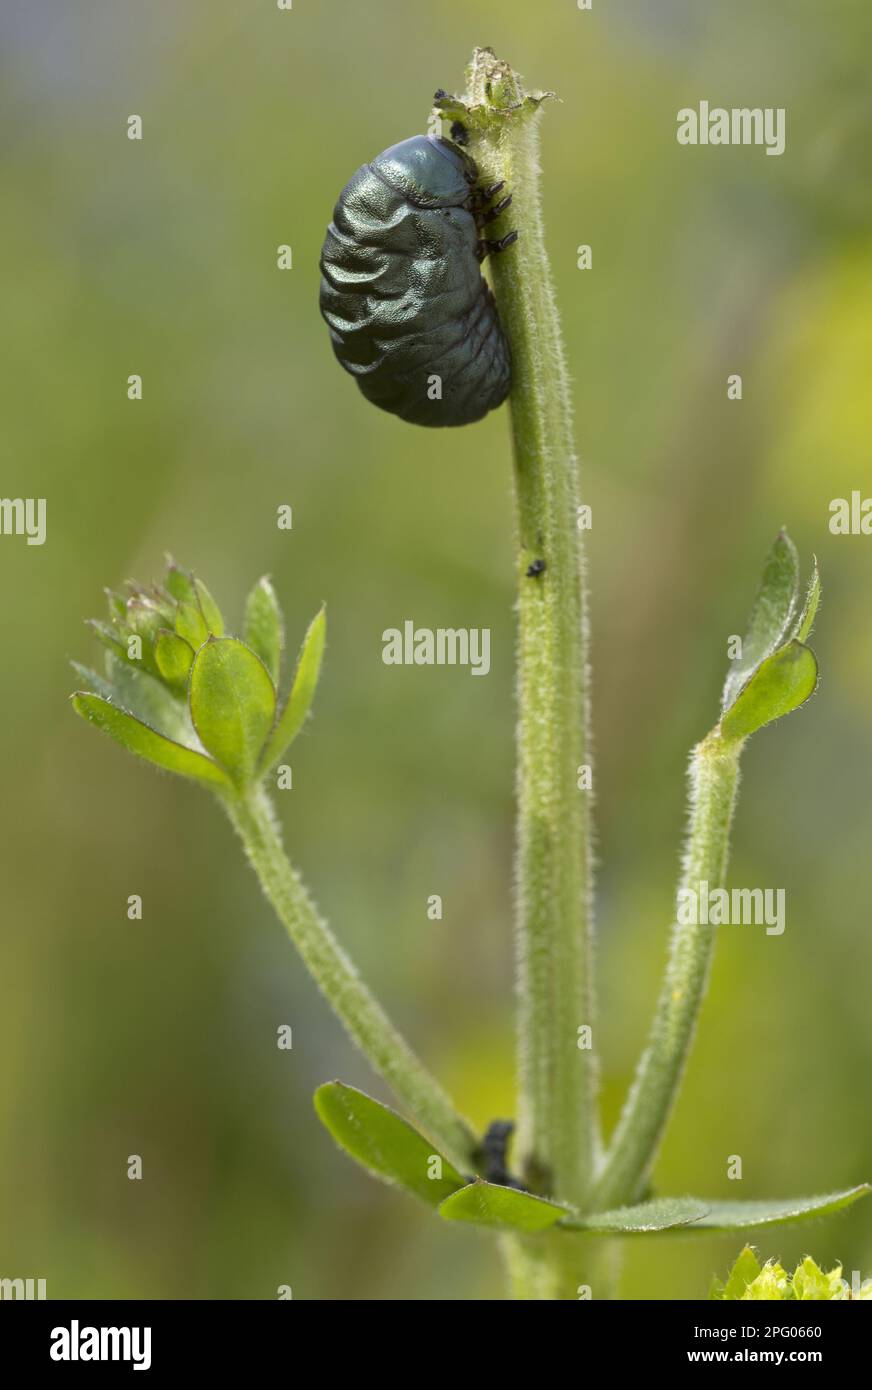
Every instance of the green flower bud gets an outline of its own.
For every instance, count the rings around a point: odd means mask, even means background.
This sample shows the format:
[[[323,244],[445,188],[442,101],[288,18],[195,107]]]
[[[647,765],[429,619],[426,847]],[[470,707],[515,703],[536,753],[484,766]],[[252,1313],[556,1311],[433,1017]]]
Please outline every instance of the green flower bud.
[[[238,794],[262,778],[284,754],[310,712],[323,654],[326,620],[323,608],[315,617],[302,644],[293,681],[287,697],[280,701],[278,689],[284,646],[284,631],[280,607],[268,578],[260,579],[247,600],[243,638],[226,635],[222,613],[204,583],[169,559],[165,587],[129,583],[127,599],[108,589],[109,623],[93,619],[89,625],[107,649],[105,676],[73,663],[82,685],[72,698],[75,712],[151,763],[227,793]]]

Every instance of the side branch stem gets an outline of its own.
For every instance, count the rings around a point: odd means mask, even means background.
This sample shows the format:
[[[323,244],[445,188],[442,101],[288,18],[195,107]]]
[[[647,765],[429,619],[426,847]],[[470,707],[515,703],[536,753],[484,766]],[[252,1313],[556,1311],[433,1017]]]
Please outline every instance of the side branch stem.
[[[226,808],[264,891],[313,978],[348,1033],[420,1127],[462,1173],[473,1169],[476,1140],[468,1124],[458,1115],[448,1097],[396,1029],[320,916],[297,872],[286,858],[271,801],[260,785],[239,798],[225,798]]]
[[[692,1044],[709,974],[717,927],[697,921],[701,913],[687,913],[687,904],[700,901],[702,883],[714,890],[724,886],[728,861],[730,830],[737,796],[741,743],[724,741],[716,730],[694,749],[690,764],[690,824],[677,900],[677,907],[666,971],[649,1039],[609,1149],[595,1195],[597,1206],[602,1210],[637,1200],[643,1192],[679,1090]]]

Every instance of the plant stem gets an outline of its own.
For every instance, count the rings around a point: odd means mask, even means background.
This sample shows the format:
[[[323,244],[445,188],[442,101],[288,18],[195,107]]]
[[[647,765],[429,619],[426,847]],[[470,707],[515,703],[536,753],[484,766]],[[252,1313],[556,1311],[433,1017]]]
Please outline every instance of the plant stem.
[[[636,1201],[643,1191],[667,1123],[675,1103],[691,1047],[710,969],[716,927],[683,922],[677,909],[666,972],[649,1039],[609,1149],[594,1197],[598,1210]],[[741,742],[726,742],[716,730],[693,750],[689,772],[690,794],[690,825],[676,904],[687,903],[689,893],[698,904],[703,881],[711,890],[723,888],[727,867],[730,831],[737,793]]]
[[[595,1052],[579,1047],[579,1026],[594,1026],[591,948],[592,914],[591,791],[579,789],[580,768],[590,764],[586,648],[587,640],[576,459],[574,455],[569,384],[558,314],[544,240],[538,155],[538,98],[526,97],[517,76],[487,50],[475,52],[466,102],[480,109],[470,123],[470,152],[478,164],[481,184],[503,181],[514,202],[489,233],[496,237],[517,227],[518,242],[492,259],[493,286],[512,357],[511,407],[517,523],[516,569],[519,599],[517,770],[517,966],[519,1073],[518,1146],[526,1182],[536,1190],[552,1193],[582,1209],[586,1206],[597,1150]],[[544,562],[544,571],[528,574],[532,562]]]
[[[319,914],[299,876],[286,858],[271,801],[262,786],[256,786],[243,795],[222,799],[264,891],[317,984],[348,1033],[422,1129],[462,1174],[474,1167],[475,1137],[465,1121],[457,1113],[448,1097],[398,1033]]]
[[[510,1298],[523,1301],[558,1301],[576,1300],[588,1296],[595,1300],[609,1300],[616,1297],[620,1263],[620,1249],[617,1241],[587,1236],[573,1236],[554,1231],[534,1236],[511,1235],[503,1238],[502,1247],[509,1276]]]

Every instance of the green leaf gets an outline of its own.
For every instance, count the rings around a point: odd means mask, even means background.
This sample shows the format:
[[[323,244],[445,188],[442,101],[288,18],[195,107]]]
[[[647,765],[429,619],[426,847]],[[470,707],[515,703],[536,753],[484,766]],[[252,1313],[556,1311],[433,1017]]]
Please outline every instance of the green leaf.
[[[825,1273],[810,1256],[806,1256],[800,1263],[794,1272],[792,1282],[793,1297],[799,1301],[832,1301],[841,1299],[843,1290],[842,1267],[837,1265],[832,1271]]]
[[[811,632],[816,616],[819,604],[821,592],[821,581],[816,555],[813,561],[813,569],[803,608],[794,626],[791,636],[801,642],[805,643]]]
[[[610,1211],[592,1214],[588,1216],[571,1216],[561,1223],[562,1227],[594,1233],[634,1234],[663,1231],[686,1226],[697,1221],[708,1213],[709,1205],[700,1200],[693,1198],[658,1198],[643,1203]]]
[[[729,742],[744,739],[768,723],[793,711],[801,705],[815,692],[818,675],[817,661],[813,651],[798,641],[792,641],[764,660],[721,720],[720,728],[722,737]]]
[[[115,629],[106,623],[96,619],[86,619],[86,624],[92,631],[107,650],[113,652],[118,658],[126,663],[128,661],[126,644],[119,636]]]
[[[800,1262],[791,1277],[778,1261],[770,1259],[761,1267],[754,1250],[746,1246],[739,1255],[725,1283],[715,1280],[709,1297],[724,1300],[760,1301],[846,1301],[869,1298],[866,1288],[872,1289],[872,1284],[861,1286],[859,1290],[851,1289],[842,1275],[842,1266],[836,1266],[827,1273],[808,1255]]]
[[[762,1267],[753,1248],[746,1245],[740,1253],[728,1275],[726,1283],[715,1278],[709,1295],[709,1299],[726,1301],[753,1300],[783,1300],[792,1298],[789,1278],[781,1265],[774,1261],[769,1261]]]
[[[318,679],[326,636],[326,614],[323,607],[311,623],[302,644],[292,687],[283,712],[278,720],[266,747],[261,762],[261,770],[265,771],[277,762],[297,735],[310,710]]]
[[[123,622],[126,618],[126,600],[122,595],[104,586],[110,620],[119,621]]]
[[[214,787],[228,788],[230,784],[224,773],[206,756],[169,739],[101,696],[86,692],[78,692],[72,698],[73,708],[86,720],[109,734],[131,752],[159,767]]]
[[[723,711],[729,709],[751,674],[764,659],[771,654],[787,635],[796,607],[799,582],[799,564],[796,548],[783,530],[776,539],[767,560],[742,644],[742,654],[734,660],[727,675],[722,702]]]
[[[179,602],[175,625],[176,633],[182,638],[196,651],[207,639],[209,635],[207,625],[198,603]]]
[[[173,598],[182,603],[194,605],[199,601],[193,576],[178,565],[171,557],[167,555],[167,565],[166,588]]]
[[[197,599],[209,634],[220,638],[224,633],[224,622],[221,612],[207,587],[199,578],[195,578],[194,582]]]
[[[448,1196],[462,1186],[464,1181],[447,1159],[436,1151],[431,1143],[398,1114],[357,1089],[339,1082],[331,1082],[320,1086],[313,1097],[317,1114],[338,1144],[366,1169],[384,1181],[404,1188],[433,1206],[438,1206]]]
[[[150,602],[138,596],[134,596],[129,599],[126,605],[126,623],[131,632],[141,637],[145,646],[154,642],[157,632],[163,621],[161,614]]]
[[[438,1211],[445,1219],[504,1229],[511,1229],[531,1233],[542,1231],[554,1225],[566,1215],[566,1209],[548,1200],[520,1190],[490,1183],[477,1178],[443,1201]]]
[[[740,1297],[744,1301],[773,1301],[788,1300],[792,1297],[789,1277],[783,1267],[775,1261],[768,1261],[754,1280],[748,1284],[744,1292]]]
[[[186,700],[174,693],[159,679],[131,663],[120,659],[111,652],[106,657],[108,681],[112,689],[111,699],[138,719],[171,740],[203,752],[202,747],[191,722]]]
[[[206,585],[200,580],[177,564],[171,557],[167,556],[167,570],[166,587],[170,595],[185,609],[193,609],[202,621],[202,635],[195,641],[191,633],[200,627],[196,618],[188,612],[182,619],[183,629],[177,625],[176,630],[195,647],[199,646],[209,634],[220,638],[224,632],[224,624],[221,612]]]
[[[863,1184],[852,1188],[827,1194],[776,1201],[763,1200],[739,1201],[707,1201],[708,1213],[688,1228],[694,1231],[726,1231],[794,1222],[829,1215],[848,1206],[872,1192],[872,1185]]]
[[[80,682],[82,692],[94,693],[99,695],[108,702],[117,702],[117,694],[112,684],[108,678],[76,661],[72,660],[70,664]]]
[[[141,722],[174,741],[190,745],[190,740],[185,735],[185,725],[195,740],[193,728],[185,715],[184,707],[153,677],[110,654],[108,662],[109,673],[104,676],[76,661],[70,663],[80,682],[80,692],[97,694],[107,701],[131,714]]]
[[[204,747],[231,775],[239,786],[252,781],[258,766],[258,760],[275,717],[275,691],[267,671],[260,659],[237,638],[209,638],[196,654],[190,677],[190,706],[193,722]]]
[[[284,640],[282,616],[280,606],[271,582],[267,576],[263,576],[250,592],[246,604],[244,624],[244,637],[247,644],[262,660],[276,686],[278,685]]]
[[[194,650],[185,639],[163,627],[158,633],[155,644],[155,659],[160,676],[171,685],[181,688],[186,688],[187,682],[194,656]]]
[[[748,1285],[758,1278],[761,1272],[761,1267],[754,1251],[750,1246],[745,1246],[738,1257],[729,1274],[723,1292],[723,1299],[728,1300],[737,1300],[742,1298]]]

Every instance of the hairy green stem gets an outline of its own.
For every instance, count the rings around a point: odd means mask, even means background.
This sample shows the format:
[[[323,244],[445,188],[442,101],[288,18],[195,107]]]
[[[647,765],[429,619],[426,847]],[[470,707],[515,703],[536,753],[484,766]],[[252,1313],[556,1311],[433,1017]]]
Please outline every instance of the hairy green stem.
[[[595,1053],[578,1029],[594,1026],[591,948],[592,916],[591,790],[582,788],[591,759],[588,734],[587,643],[577,469],[573,446],[570,392],[559,319],[544,240],[538,155],[538,99],[526,97],[515,73],[485,49],[473,58],[467,104],[478,109],[469,124],[469,146],[484,185],[503,181],[513,203],[487,233],[495,238],[517,228],[518,242],[492,258],[493,287],[512,357],[511,411],[517,520],[516,568],[519,612],[517,766],[517,968],[519,1075],[518,1151],[525,1179],[535,1190],[551,1193],[583,1210],[587,1204],[598,1147]]]
[[[716,927],[680,920],[701,914],[676,911],[666,972],[649,1039],[609,1149],[594,1196],[598,1210],[636,1201],[644,1190],[679,1089],[691,1047],[710,969]],[[700,901],[701,883],[713,890],[723,887],[727,869],[730,829],[736,800],[741,742],[726,742],[716,730],[694,749],[690,765],[690,826],[676,904]]]
[[[541,1301],[608,1300],[616,1298],[620,1267],[620,1249],[617,1241],[552,1231],[536,1236],[509,1235],[501,1243],[509,1278],[510,1298],[521,1301]]]
[[[314,979],[350,1036],[428,1136],[462,1173],[474,1166],[476,1140],[469,1126],[456,1112],[451,1101],[396,1030],[317,911],[301,879],[287,859],[271,802],[265,790],[259,785],[241,796],[222,798],[265,893]]]

